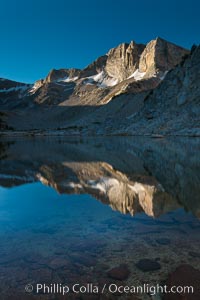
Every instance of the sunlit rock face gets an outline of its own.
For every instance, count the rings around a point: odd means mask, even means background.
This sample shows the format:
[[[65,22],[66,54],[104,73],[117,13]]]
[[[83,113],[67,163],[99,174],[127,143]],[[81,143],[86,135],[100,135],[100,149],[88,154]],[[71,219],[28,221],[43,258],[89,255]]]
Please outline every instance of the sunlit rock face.
[[[62,81],[62,79],[65,80],[69,79],[73,79],[79,76],[81,70],[73,68],[71,69],[63,69],[55,70],[57,69],[52,69],[47,76],[44,81],[44,83],[48,83],[57,81],[58,80]]]
[[[200,76],[200,47],[193,47],[191,53],[187,50],[164,40],[159,37],[145,45],[132,42],[128,44],[124,43],[112,49],[106,54],[100,57],[83,69],[69,69],[51,70],[46,78],[37,81],[33,84],[26,84],[0,78],[0,104],[3,116],[0,116],[0,126],[2,130],[20,130],[33,131],[41,130],[47,132],[51,130],[59,131],[60,134],[79,135],[152,135],[156,134],[169,135],[180,135],[199,136],[200,90],[199,86]]]
[[[132,118],[130,119],[130,123],[125,125],[124,131],[134,134],[136,133],[145,134],[181,135],[199,136],[200,134],[198,123],[200,110],[200,87],[198,83],[200,82],[200,47],[193,47],[191,53],[174,69],[168,73],[162,83],[145,98],[144,105],[140,112]],[[120,129],[121,133],[124,129]]]
[[[183,56],[189,53],[186,49],[180,47],[164,40],[160,38],[151,41],[146,45],[141,44],[137,44],[133,41],[129,44],[122,44],[115,48],[111,49],[108,53],[108,58],[106,64],[106,70],[109,76],[116,78],[120,81],[122,81],[126,79],[132,75],[135,80],[140,80],[144,78],[150,78],[154,76],[164,76],[165,73],[177,65],[182,60]]]
[[[81,70],[76,68],[66,69],[52,69],[46,77],[47,78],[37,80],[34,84],[28,85],[3,79],[0,79],[0,103],[3,109],[15,110],[20,109],[21,113],[28,109],[35,110],[30,112],[28,119],[34,114],[34,120],[31,119],[31,124],[34,124],[35,128],[41,128],[41,116],[37,112],[43,109],[43,105],[53,106],[57,106],[61,105],[67,107],[82,105],[86,105],[95,106],[107,104],[114,97],[126,93],[137,93],[143,91],[150,90],[155,88],[164,77],[168,71],[181,61],[183,56],[189,51],[164,40],[157,38],[146,45],[138,44],[133,41],[129,43],[124,43],[108,51],[108,53],[99,57],[90,64]],[[21,129],[26,128],[26,124],[29,120],[25,120],[27,113],[23,116],[24,120],[20,125]],[[52,111],[46,109],[45,114],[42,110],[41,114],[49,115],[51,118]],[[76,111],[76,121],[80,120],[80,113]],[[51,119],[51,126],[57,128],[55,121]],[[14,121],[14,128],[18,126]],[[66,113],[65,120],[69,118]],[[20,122],[20,117],[15,121]],[[58,119],[55,115],[53,119]],[[145,80],[149,80],[148,84]],[[15,119],[14,115],[11,119]],[[44,120],[44,124],[48,123]]]
[[[110,76],[118,79],[119,82],[126,79],[133,73],[138,69],[139,65],[140,56],[145,47],[145,45],[141,44],[137,44],[133,41],[129,44],[125,44],[125,43],[121,44],[117,47],[112,49],[108,52],[108,58],[106,64],[106,71],[108,74]]]
[[[139,67],[139,71],[143,73],[144,72],[146,72],[145,77],[150,77],[158,73],[163,74],[173,68],[179,63],[180,63],[182,59],[185,55],[189,53],[190,52],[176,45],[166,41],[164,39],[158,38],[157,39],[150,41],[146,46],[140,58]]]
[[[102,72],[105,68],[107,59],[107,55],[105,55],[98,57],[96,60],[87,66],[82,70],[81,70],[80,74],[80,78],[86,78],[97,74]]]

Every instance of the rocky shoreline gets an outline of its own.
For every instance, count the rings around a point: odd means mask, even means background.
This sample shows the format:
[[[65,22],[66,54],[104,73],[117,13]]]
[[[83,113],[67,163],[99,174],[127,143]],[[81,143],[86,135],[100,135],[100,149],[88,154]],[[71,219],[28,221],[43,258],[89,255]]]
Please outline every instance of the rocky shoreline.
[[[189,137],[196,138],[200,137],[200,129],[191,132],[187,132],[187,130],[185,130],[186,132],[185,133],[181,133],[161,134],[142,134],[130,133],[124,132],[126,133],[120,132],[122,133],[94,134],[80,134],[80,132],[71,132],[63,130],[55,130],[45,131],[41,130],[19,131],[2,131],[0,132],[0,136],[14,137],[21,136],[26,136],[30,137],[39,136],[58,136],[81,137],[102,137],[117,136],[121,137],[125,136],[134,137],[146,137],[157,138],[178,137]]]

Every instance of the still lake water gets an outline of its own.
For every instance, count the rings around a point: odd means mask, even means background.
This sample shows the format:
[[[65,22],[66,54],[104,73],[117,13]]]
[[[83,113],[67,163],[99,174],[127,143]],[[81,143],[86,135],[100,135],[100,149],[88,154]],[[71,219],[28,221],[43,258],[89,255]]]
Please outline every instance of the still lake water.
[[[88,291],[84,294],[71,292],[64,296],[54,293],[50,295],[36,294],[35,288],[38,283],[55,284],[66,284],[71,287],[76,283],[85,286],[88,282],[101,287],[105,284],[135,285],[163,283],[176,268],[184,264],[188,264],[198,269],[200,268],[200,139],[169,139],[115,138],[97,139],[41,138],[29,138],[8,139],[0,142],[0,287],[1,299],[123,299],[136,299],[135,296],[116,293],[112,294],[107,291],[102,295],[95,295]],[[142,293],[137,299],[161,299],[160,295],[152,296]],[[33,285],[33,293],[27,293],[24,289],[27,284]]]

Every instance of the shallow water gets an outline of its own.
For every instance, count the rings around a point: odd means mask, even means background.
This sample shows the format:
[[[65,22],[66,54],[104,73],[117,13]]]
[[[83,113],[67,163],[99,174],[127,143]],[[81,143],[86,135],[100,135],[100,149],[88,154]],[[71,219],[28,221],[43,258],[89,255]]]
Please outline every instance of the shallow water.
[[[65,296],[54,293],[50,294],[36,293],[36,283],[55,284],[66,284],[71,287],[76,283],[83,285],[90,283],[102,287],[113,283],[127,285],[155,284],[165,282],[171,272],[181,265],[188,264],[196,268],[200,268],[200,192],[200,141],[196,139],[187,139],[165,140],[125,138],[89,139],[80,140],[76,139],[41,138],[21,139],[14,140],[6,140],[1,144],[0,201],[0,283],[1,299],[111,299],[131,297],[128,295],[112,293],[106,290],[103,295],[88,293],[83,294],[70,292]],[[129,271],[124,278],[118,278],[109,271],[116,267],[121,267],[120,272]],[[162,295],[153,296],[146,294],[136,296],[140,299],[160,299]],[[33,292],[27,293],[24,289],[27,284],[33,285]],[[151,260],[149,264],[144,259]]]

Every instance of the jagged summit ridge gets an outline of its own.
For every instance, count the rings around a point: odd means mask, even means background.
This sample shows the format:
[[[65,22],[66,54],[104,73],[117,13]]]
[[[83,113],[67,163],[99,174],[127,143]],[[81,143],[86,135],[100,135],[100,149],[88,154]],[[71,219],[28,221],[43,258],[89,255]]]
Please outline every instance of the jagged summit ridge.
[[[156,124],[154,120],[163,114],[162,110],[157,114],[153,111],[155,99],[158,99],[159,106],[167,113],[170,109],[175,107],[174,103],[186,102],[185,97],[189,98],[189,91],[185,92],[189,77],[179,77],[177,70],[184,74],[182,63],[184,57],[189,56],[190,51],[158,37],[147,44],[138,44],[133,41],[129,43],[123,43],[109,50],[105,55],[101,56],[82,70],[76,69],[69,69],[51,70],[46,78],[39,80],[33,85],[28,85],[5,80],[0,80],[0,100],[1,110],[6,111],[7,118],[2,121],[10,127],[20,130],[53,130],[62,129],[70,134],[107,134],[117,133],[128,134],[134,132],[148,132]],[[188,70],[196,83],[198,73],[192,65]],[[160,86],[162,80],[165,88],[161,91]],[[147,98],[152,100],[147,108]],[[168,80],[171,73],[176,77]],[[165,121],[160,128],[166,128]],[[156,95],[162,92],[162,97]],[[176,90],[180,85],[180,90]],[[166,102],[166,106],[161,104]],[[168,113],[167,118],[171,118]],[[178,92],[176,96],[174,91]],[[158,111],[156,106],[155,111]]]
[[[143,74],[143,76],[137,77],[136,75],[135,80],[139,80],[143,78],[148,78],[154,76],[159,73],[163,74],[172,68],[180,62],[183,56],[190,52],[189,51],[181,47],[167,41],[159,37],[155,38],[157,39],[151,41],[146,45],[142,44],[138,44],[134,41],[127,43],[123,43],[114,48],[110,49],[107,54],[101,56],[82,70],[74,69],[66,69],[54,70],[50,72],[44,82],[50,82],[56,78],[64,78],[66,72],[66,76],[77,79],[89,77],[96,75],[104,71],[105,76],[112,78],[118,83],[130,77],[134,78],[134,72]]]

